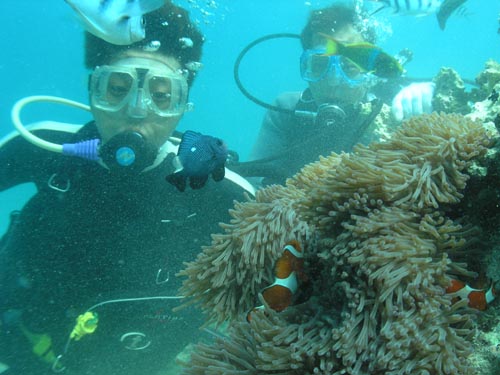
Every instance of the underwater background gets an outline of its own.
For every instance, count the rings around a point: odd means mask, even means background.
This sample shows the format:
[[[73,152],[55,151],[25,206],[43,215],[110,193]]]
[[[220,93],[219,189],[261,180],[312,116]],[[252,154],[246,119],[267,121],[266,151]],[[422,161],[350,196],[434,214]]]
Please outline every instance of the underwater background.
[[[274,33],[300,33],[311,10],[331,5],[332,0],[251,0],[175,0],[173,2],[190,10],[192,19],[196,19],[206,39],[202,61],[204,66],[191,90],[190,99],[195,105],[194,111],[185,114],[178,129],[182,131],[189,129],[220,137],[245,160],[257,135],[265,110],[249,100],[238,90],[233,77],[234,62],[242,49],[257,38]],[[83,64],[83,29],[64,0],[2,0],[0,4],[0,18],[3,30],[0,46],[3,58],[0,62],[1,83],[0,120],[0,133],[2,137],[13,130],[10,114],[11,107],[17,100],[29,95],[53,95],[87,103],[87,87],[88,73]],[[396,54],[405,47],[413,51],[413,59],[406,67],[408,77],[431,78],[444,66],[453,68],[465,79],[473,80],[489,58],[500,62],[500,41],[499,26],[500,0],[468,0],[461,9],[451,16],[444,31],[439,29],[435,15],[421,17],[393,15],[389,9],[379,12],[368,21],[380,23],[379,45],[391,54]],[[300,78],[298,65],[301,48],[298,40],[282,38],[259,44],[246,55],[240,66],[240,78],[247,90],[260,99],[270,104],[280,92],[302,90],[306,86]],[[22,120],[26,124],[43,120],[52,120],[78,124],[88,122],[92,116],[81,111],[48,104],[33,104],[23,112]],[[0,193],[0,234],[6,230],[10,211],[21,207],[34,191],[34,186],[27,184]],[[380,6],[372,1],[363,0],[370,9]]]

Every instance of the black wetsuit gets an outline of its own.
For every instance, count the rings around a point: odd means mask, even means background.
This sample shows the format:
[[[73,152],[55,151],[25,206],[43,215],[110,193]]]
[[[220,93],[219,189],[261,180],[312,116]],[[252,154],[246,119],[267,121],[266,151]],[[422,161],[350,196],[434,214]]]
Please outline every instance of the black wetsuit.
[[[194,259],[201,246],[210,243],[210,233],[219,232],[218,222],[230,220],[227,211],[233,204],[233,199],[243,199],[243,188],[227,180],[217,183],[210,181],[200,190],[188,189],[182,193],[165,181],[165,176],[172,172],[171,157],[149,172],[132,176],[118,175],[93,162],[49,152],[33,146],[17,136],[0,148],[0,191],[25,182],[34,182],[39,190],[23,209],[0,247],[0,285],[1,289],[0,310],[4,319],[0,341],[0,361],[11,365],[11,374],[43,374],[51,372],[31,353],[32,347],[19,329],[19,318],[30,331],[50,334],[56,354],[62,353],[77,316],[95,304],[108,300],[157,296],[176,295],[181,281],[173,275],[182,268],[182,262]],[[189,309],[174,313],[170,309],[180,303],[160,300],[106,304],[95,309],[99,316],[98,330],[78,341],[72,341],[62,361],[67,367],[65,374],[158,374],[188,342],[196,341],[200,323],[199,313]],[[91,122],[75,134],[52,131],[38,131],[42,138],[60,143],[97,137],[97,130]],[[69,191],[61,192],[49,187],[48,180],[54,175],[54,184],[62,188],[70,181]],[[140,339],[127,336],[131,331],[146,335]],[[149,346],[142,350],[132,350],[143,345]]]

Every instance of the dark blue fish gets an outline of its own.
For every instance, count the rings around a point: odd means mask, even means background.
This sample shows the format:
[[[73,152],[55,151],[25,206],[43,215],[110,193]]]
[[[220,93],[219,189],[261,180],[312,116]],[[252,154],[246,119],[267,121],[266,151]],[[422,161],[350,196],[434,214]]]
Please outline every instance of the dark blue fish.
[[[192,131],[187,131],[183,134],[177,155],[174,160],[174,166],[176,166],[176,171],[166,177],[167,181],[177,187],[179,191],[184,191],[188,180],[192,189],[198,189],[204,186],[207,181],[210,174],[215,181],[219,181],[223,179],[225,174],[225,163],[228,155],[228,151],[226,145],[221,139],[199,133]]]

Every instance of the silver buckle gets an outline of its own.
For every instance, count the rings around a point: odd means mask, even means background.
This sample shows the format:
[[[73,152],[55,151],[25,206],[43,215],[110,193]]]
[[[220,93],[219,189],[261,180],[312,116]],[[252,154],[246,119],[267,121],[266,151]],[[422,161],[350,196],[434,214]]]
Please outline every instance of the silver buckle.
[[[65,193],[68,191],[69,191],[71,184],[69,179],[66,180],[66,186],[62,188],[58,186],[54,183],[54,179],[56,178],[57,174],[55,173],[51,175],[47,183],[48,187],[52,189],[60,192]]]
[[[129,332],[122,335],[120,339],[126,349],[131,350],[141,350],[145,349],[151,345],[151,341],[147,339],[145,334],[141,332]]]

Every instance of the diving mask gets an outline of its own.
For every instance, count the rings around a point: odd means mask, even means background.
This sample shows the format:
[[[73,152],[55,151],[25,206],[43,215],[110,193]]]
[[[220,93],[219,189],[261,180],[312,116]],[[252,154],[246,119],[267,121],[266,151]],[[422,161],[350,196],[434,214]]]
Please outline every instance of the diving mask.
[[[109,112],[117,112],[127,106],[127,113],[130,117],[139,118],[144,118],[151,112],[161,117],[172,117],[182,115],[186,109],[188,90],[187,80],[179,71],[175,71],[162,64],[146,64],[140,65],[132,62],[128,64],[121,64],[97,67],[92,74],[90,84],[91,104],[98,109]]]
[[[327,78],[334,79],[340,83],[344,83],[351,87],[356,87],[367,84],[372,78],[370,74],[363,73],[354,63],[344,56],[338,55],[326,55],[324,49],[313,49],[306,50],[302,53],[300,61],[300,68],[301,76],[305,81],[312,82],[317,82]]]

